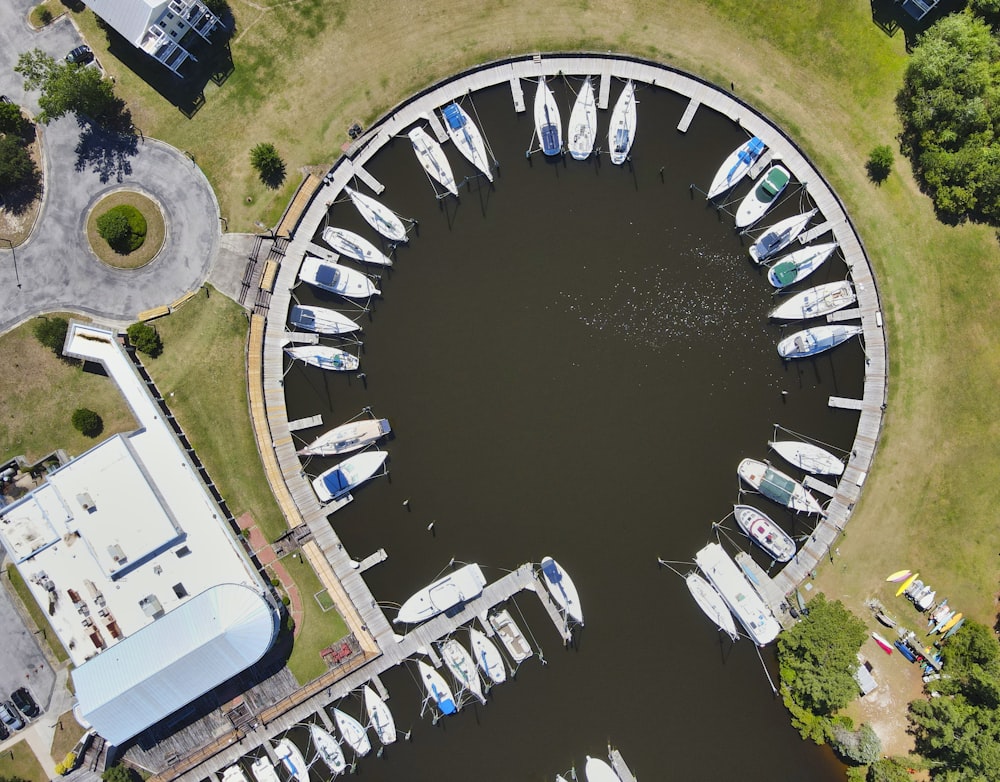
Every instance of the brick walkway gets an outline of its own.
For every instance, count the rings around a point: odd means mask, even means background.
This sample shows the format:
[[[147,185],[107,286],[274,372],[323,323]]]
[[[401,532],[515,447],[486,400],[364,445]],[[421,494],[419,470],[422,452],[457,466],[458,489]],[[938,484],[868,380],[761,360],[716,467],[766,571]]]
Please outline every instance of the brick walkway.
[[[249,536],[247,540],[250,548],[262,566],[271,570],[280,582],[281,587],[290,600],[289,610],[294,622],[294,637],[299,635],[304,617],[302,597],[296,584],[269,544],[249,513],[245,513],[236,519],[241,529],[249,529]]]

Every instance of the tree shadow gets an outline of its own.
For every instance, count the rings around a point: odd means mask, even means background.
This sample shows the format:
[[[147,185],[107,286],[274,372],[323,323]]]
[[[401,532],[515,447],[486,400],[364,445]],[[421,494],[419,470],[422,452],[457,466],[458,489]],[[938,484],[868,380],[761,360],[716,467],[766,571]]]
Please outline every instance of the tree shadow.
[[[260,173],[260,178],[263,184],[268,188],[274,190],[278,189],[284,182],[286,178],[286,168],[283,160],[274,170],[266,173]]]
[[[75,150],[77,157],[74,169],[79,172],[89,169],[97,173],[102,183],[110,181],[122,182],[124,178],[132,173],[131,159],[138,153],[138,136],[131,122],[131,114],[122,107],[110,121],[100,124],[86,117],[77,116],[81,131]]]
[[[920,34],[933,24],[945,16],[960,10],[966,5],[966,0],[941,0],[936,7],[919,20],[913,17],[906,9],[902,0],[870,0],[873,23],[889,37],[893,37],[899,29],[903,31],[907,53],[910,52],[917,42]]]
[[[42,177],[36,166],[33,175],[18,186],[2,192],[0,203],[7,212],[15,216],[22,216],[42,194]]]

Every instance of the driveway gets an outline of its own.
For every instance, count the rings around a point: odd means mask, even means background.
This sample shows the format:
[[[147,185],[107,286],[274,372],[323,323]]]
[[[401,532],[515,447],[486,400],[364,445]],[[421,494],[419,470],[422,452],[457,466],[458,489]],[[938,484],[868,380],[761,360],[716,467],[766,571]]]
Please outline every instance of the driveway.
[[[218,254],[220,232],[218,204],[201,170],[187,156],[163,143],[138,136],[111,134],[68,116],[41,128],[45,185],[44,205],[29,241],[14,250],[0,249],[0,334],[36,314],[58,310],[77,310],[117,324],[132,322],[140,311],[170,303],[204,283]],[[159,202],[166,221],[166,240],[160,254],[143,269],[127,271],[107,267],[91,253],[84,232],[87,212],[105,194],[122,187],[135,188]],[[66,17],[37,34],[24,22],[31,0],[0,2],[0,92],[37,112],[37,95],[23,93],[20,76],[12,71],[19,53],[37,47],[58,58],[82,41]]]

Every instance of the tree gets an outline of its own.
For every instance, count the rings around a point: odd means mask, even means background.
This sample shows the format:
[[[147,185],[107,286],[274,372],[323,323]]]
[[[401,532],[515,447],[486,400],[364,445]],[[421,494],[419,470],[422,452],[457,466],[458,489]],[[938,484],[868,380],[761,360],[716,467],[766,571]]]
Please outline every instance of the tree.
[[[42,345],[49,348],[57,355],[61,355],[69,324],[65,318],[59,317],[44,317],[37,320],[33,328],[34,335]]]
[[[891,148],[887,145],[879,145],[872,150],[867,161],[866,166],[869,178],[878,185],[886,180],[891,172],[893,161],[893,154]]]
[[[146,323],[139,322],[133,324],[128,327],[127,332],[129,342],[138,350],[154,358],[162,353],[162,341],[158,333],[155,328]]]
[[[858,696],[858,686],[853,675],[858,665],[856,655],[867,635],[864,623],[848,611],[840,601],[828,602],[821,592],[809,602],[809,615],[793,627],[780,635],[778,641],[778,658],[783,688],[793,701],[815,715],[828,716]]]
[[[838,755],[856,765],[867,765],[876,761],[881,753],[881,742],[878,736],[870,725],[865,722],[856,732],[842,725],[835,725],[831,732],[831,743]]]
[[[13,134],[19,136],[23,136],[29,124],[18,105],[14,103],[0,103],[0,134]]]
[[[37,48],[21,54],[14,69],[23,76],[26,90],[40,90],[39,105],[42,110],[37,120],[45,124],[68,113],[74,113],[98,120],[120,112],[122,102],[115,96],[112,82],[102,77],[97,69],[57,61]]]
[[[909,782],[911,778],[906,767],[901,763],[893,758],[881,758],[872,763],[868,770],[866,778],[866,782]]]
[[[37,176],[37,169],[26,149],[12,136],[1,136],[0,141],[0,190],[10,190],[19,187]]]
[[[1000,24],[1000,0],[969,0],[968,7],[969,12],[981,17],[996,30]]]
[[[259,143],[251,150],[250,155],[251,164],[258,173],[262,182],[269,187],[277,187],[284,178],[284,163],[272,143]]]
[[[131,235],[131,231],[127,217],[120,212],[112,209],[97,218],[96,225],[99,235],[116,251],[122,253],[128,252]]]
[[[108,768],[102,773],[101,777],[104,782],[136,782],[138,777],[132,769],[122,764],[118,764]]]
[[[95,437],[103,431],[103,422],[99,414],[88,408],[77,408],[72,415],[71,420],[73,427],[83,434],[88,437]]]

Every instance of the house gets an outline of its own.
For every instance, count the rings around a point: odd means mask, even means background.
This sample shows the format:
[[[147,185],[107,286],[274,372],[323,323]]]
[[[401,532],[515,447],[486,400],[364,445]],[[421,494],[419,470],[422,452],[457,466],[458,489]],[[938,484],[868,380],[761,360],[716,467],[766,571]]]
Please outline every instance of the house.
[[[222,24],[219,18],[199,0],[84,0],[85,4],[98,16],[127,40],[177,74],[182,64],[189,59],[197,61],[189,49],[200,38],[208,42],[213,31]]]

